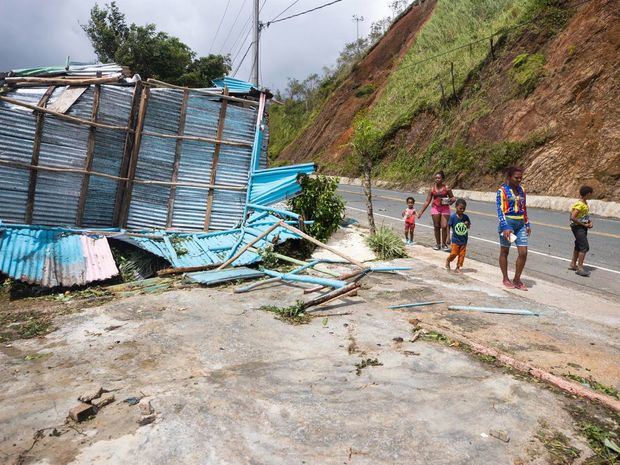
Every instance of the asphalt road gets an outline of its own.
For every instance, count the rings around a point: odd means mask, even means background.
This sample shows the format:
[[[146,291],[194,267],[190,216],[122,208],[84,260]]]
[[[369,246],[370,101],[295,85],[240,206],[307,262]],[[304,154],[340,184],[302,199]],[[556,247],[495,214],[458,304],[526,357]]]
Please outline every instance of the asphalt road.
[[[567,269],[572,254],[574,239],[569,226],[569,213],[536,208],[528,208],[528,214],[532,227],[532,234],[530,238],[528,259],[524,275],[524,282],[531,287],[535,286],[537,278],[565,285],[567,289],[576,288],[616,301],[620,301],[620,220],[593,216],[594,228],[589,231],[590,251],[586,258],[586,269],[591,270],[591,277],[584,278]],[[467,213],[472,221],[467,257],[497,266],[499,243],[497,231],[498,222],[494,203],[467,200]],[[405,206],[405,198],[412,194],[416,201],[415,208],[420,211],[426,199],[425,194],[373,188],[375,220],[379,224],[384,223],[400,230],[402,224],[401,213]],[[338,191],[346,199],[348,214],[366,224],[366,206],[361,187],[341,184]],[[416,225],[415,242],[429,247],[435,244],[429,207]],[[514,249],[509,258],[512,271],[516,254]],[[502,276],[498,270],[498,280]]]

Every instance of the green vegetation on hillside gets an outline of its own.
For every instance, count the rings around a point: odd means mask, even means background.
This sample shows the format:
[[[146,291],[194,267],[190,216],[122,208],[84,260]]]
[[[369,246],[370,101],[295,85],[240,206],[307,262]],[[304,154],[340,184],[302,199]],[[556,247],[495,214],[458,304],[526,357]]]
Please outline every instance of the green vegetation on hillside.
[[[513,26],[524,20],[548,0],[438,0],[433,15],[417,36],[414,44],[407,53],[398,68],[390,74],[385,91],[369,113],[370,118],[386,133],[391,133],[410,122],[420,110],[438,105],[442,96],[440,82],[447,96],[452,94],[451,63],[454,67],[454,86],[457,93],[466,80],[469,74],[480,66],[489,53],[490,45],[489,36],[493,33]],[[456,51],[450,51],[458,47],[462,47]],[[432,58],[442,54],[446,54],[441,57]],[[472,41],[479,41],[470,46]]]

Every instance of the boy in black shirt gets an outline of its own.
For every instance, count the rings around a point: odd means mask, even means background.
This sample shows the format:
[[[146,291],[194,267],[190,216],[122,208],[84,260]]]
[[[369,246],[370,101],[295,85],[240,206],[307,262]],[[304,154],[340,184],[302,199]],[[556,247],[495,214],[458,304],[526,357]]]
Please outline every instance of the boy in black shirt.
[[[450,264],[454,259],[458,257],[455,273],[461,273],[461,271],[466,253],[468,237],[468,231],[471,226],[470,218],[464,213],[466,208],[466,201],[460,197],[455,203],[456,212],[452,214],[448,222],[448,226],[452,228],[451,247],[451,251],[446,261],[446,269],[450,270]]]

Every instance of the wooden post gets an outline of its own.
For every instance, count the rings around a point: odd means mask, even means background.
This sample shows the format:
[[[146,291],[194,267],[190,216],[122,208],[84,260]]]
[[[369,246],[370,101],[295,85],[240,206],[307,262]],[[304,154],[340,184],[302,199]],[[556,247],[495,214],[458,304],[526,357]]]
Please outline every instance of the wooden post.
[[[25,216],[25,224],[31,224],[32,222],[38,170],[31,168],[29,177],[28,192]],[[37,166],[39,161],[40,147],[44,124],[44,113],[35,111],[36,125],[32,151],[31,164],[33,166]],[[45,107],[55,88],[55,86],[49,86],[39,101],[37,106],[43,108]]]
[[[138,118],[136,126],[133,146],[128,168],[127,181],[125,181],[125,191],[122,202],[121,214],[119,224],[121,227],[126,227],[129,213],[131,198],[133,187],[133,181],[135,177],[137,167],[138,157],[140,149],[142,133],[146,111],[148,104],[148,100],[150,93],[148,87],[142,93],[140,101],[140,106],[138,112]]]
[[[136,117],[142,90],[142,81],[137,81],[132,94],[131,107],[127,125],[128,129],[126,133],[122,158],[119,173],[119,177],[123,178],[127,177],[128,166],[132,151],[133,142],[134,138],[132,133],[135,129]],[[116,196],[113,214],[113,225],[118,227],[121,217],[122,204],[126,183],[118,181],[117,184]]]
[[[490,50],[492,58],[495,59],[495,54],[494,45],[493,36],[491,36],[490,39]]]
[[[217,269],[218,270],[224,269],[235,261],[252,246],[267,236],[279,226],[283,226],[286,224],[283,222],[274,223],[274,224],[262,233],[256,237],[249,243],[246,245],[238,252],[232,257],[219,266]],[[242,230],[240,234],[245,234]]]
[[[187,107],[189,96],[189,90],[185,90],[183,93],[183,97],[180,109],[179,123],[178,128],[178,135],[184,135],[184,131],[186,119]],[[178,173],[182,151],[183,139],[177,139],[175,149],[175,155],[171,180],[172,183],[176,183],[178,178]],[[176,186],[173,184],[170,188],[166,225],[167,229],[172,226],[174,206],[176,191]]]
[[[75,222],[77,226],[82,226],[84,212],[90,179],[90,172],[92,168],[96,138],[96,128],[92,125],[89,129],[89,134],[85,159],[84,170],[88,173],[83,176]],[[97,84],[95,87],[93,97],[93,103],[91,115],[91,121],[96,122],[98,114],[100,101],[101,89],[101,85]]]
[[[305,310],[310,307],[326,303],[335,299],[339,297],[342,297],[355,291],[361,287],[361,284],[358,282],[353,282],[343,287],[329,292],[323,295],[308,301],[302,304],[302,309]]]
[[[457,96],[455,86],[454,68],[454,64],[455,63],[451,62],[450,67],[451,79],[453,94],[454,99],[457,100]]]
[[[439,84],[441,92],[441,102],[442,106],[444,106],[446,101],[445,94],[445,92],[444,87],[442,82],[440,80]]]
[[[216,138],[219,142],[222,140],[225,122],[228,100],[226,99],[222,99],[219,116]],[[204,226],[204,230],[208,231],[210,225],[213,203],[214,189],[209,189],[207,196],[207,203],[205,213]],[[212,160],[210,181],[211,185],[216,183],[217,167],[219,159],[219,155],[221,147],[221,143],[217,142],[215,146]],[[225,87],[223,92],[224,96],[228,96],[228,89]]]
[[[300,230],[284,222],[280,222],[279,225],[284,228],[309,241],[320,247],[321,247],[329,251],[364,270],[368,268],[365,265],[358,261],[329,246],[306,234]]]

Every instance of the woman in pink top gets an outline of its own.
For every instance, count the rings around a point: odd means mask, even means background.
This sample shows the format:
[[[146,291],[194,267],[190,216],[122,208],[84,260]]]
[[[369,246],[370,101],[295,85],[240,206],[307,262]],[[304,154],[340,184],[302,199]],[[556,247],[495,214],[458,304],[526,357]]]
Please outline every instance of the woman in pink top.
[[[431,206],[431,214],[433,221],[436,244],[432,249],[439,250],[449,251],[450,249],[447,244],[448,236],[448,220],[451,214],[450,205],[456,201],[451,189],[444,183],[445,176],[443,170],[434,174],[434,183],[429,192],[425,203],[418,216],[419,220],[430,203]]]

